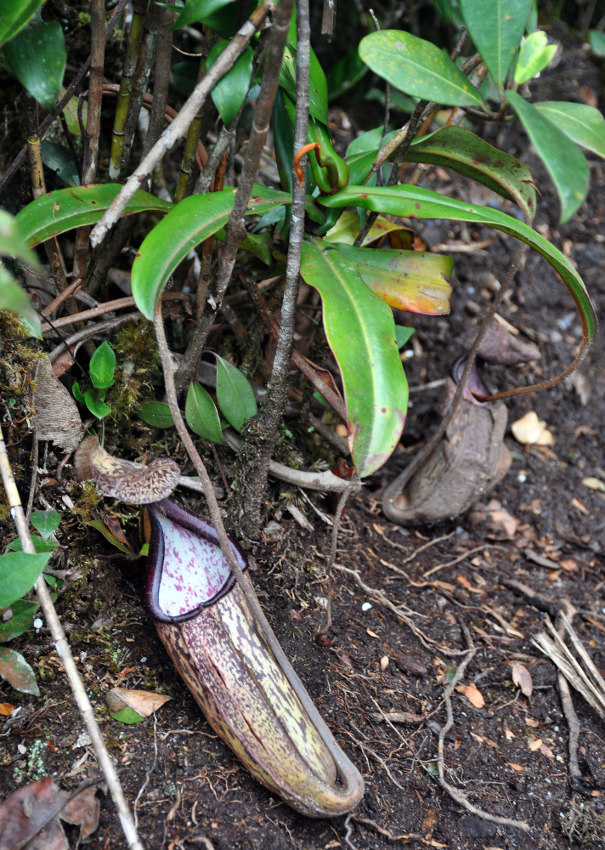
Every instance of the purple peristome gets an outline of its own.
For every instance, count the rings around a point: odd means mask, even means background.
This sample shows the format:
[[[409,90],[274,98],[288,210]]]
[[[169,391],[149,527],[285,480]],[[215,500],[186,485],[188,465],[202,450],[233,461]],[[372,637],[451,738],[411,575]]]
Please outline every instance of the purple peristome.
[[[218,543],[216,531],[210,523],[178,504],[167,499],[149,506],[152,527],[149,552],[146,588],[146,602],[155,619],[165,622],[178,622],[192,618],[203,608],[213,604],[230,590],[234,583],[234,578]],[[233,551],[242,570],[247,566],[246,560],[238,546],[231,540]]]

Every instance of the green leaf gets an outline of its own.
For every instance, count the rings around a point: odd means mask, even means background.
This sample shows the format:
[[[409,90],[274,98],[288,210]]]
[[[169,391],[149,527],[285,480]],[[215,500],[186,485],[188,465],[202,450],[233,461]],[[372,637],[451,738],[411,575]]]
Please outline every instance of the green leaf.
[[[80,182],[76,162],[70,149],[66,146],[44,140],[41,143],[41,150],[43,163],[50,169],[56,172],[59,178],[65,183],[71,186],[77,186]]]
[[[309,83],[309,115],[323,124],[328,125],[328,102],[326,77],[320,64],[312,48],[310,52]],[[296,99],[296,47],[288,43],[285,49],[281,67],[279,84],[285,91],[294,103]]]
[[[72,393],[76,401],[81,404],[85,404],[84,394],[83,394],[78,381],[74,381],[72,385]]]
[[[133,264],[131,281],[133,297],[138,308],[148,319],[152,320],[163,289],[169,277],[180,263],[194,247],[215,233],[226,224],[232,207],[235,193],[234,188],[226,188],[219,192],[187,197],[177,205],[155,226],[142,243]],[[291,195],[255,185],[246,215],[261,214],[278,205],[291,203]]]
[[[485,224],[516,237],[542,254],[561,276],[574,298],[589,340],[593,341],[597,327],[596,315],[582,279],[566,257],[552,244],[529,226],[498,210],[478,205],[471,205],[424,188],[405,184],[391,187],[370,187],[350,185],[331,196],[323,196],[319,201],[323,206],[336,207],[358,206],[374,211],[409,218],[458,220]]]
[[[237,23],[239,8],[232,0],[186,0],[184,9],[180,14],[172,28],[176,29],[184,27],[194,23],[202,23],[214,30],[224,37],[230,37],[234,33]]]
[[[453,269],[453,259],[445,255],[401,250],[378,250],[370,248],[360,248],[337,244],[336,248],[343,257],[343,261],[353,263],[365,284],[391,307],[402,310],[429,315],[444,315],[450,313],[450,303],[451,287],[447,279]]]
[[[381,467],[396,447],[404,426],[408,396],[407,383],[397,348],[393,318],[390,308],[364,284],[352,263],[345,260],[339,251],[332,249],[323,251],[319,240],[303,243],[301,273],[305,281],[316,288],[322,297],[324,325],[327,339],[340,368],[347,406],[348,424],[353,459],[360,477],[367,476]]]
[[[28,246],[26,238],[18,219],[4,210],[0,210],[0,255],[19,259],[28,265],[36,269],[39,269],[39,263],[36,255]]]
[[[253,390],[246,376],[235,365],[215,354],[217,362],[217,381],[216,390],[217,402],[222,413],[230,424],[239,432],[246,421],[255,415],[257,411],[257,405]]]
[[[153,427],[164,429],[174,426],[173,418],[168,404],[156,401],[149,401],[142,404],[138,412],[138,416],[147,424]]]
[[[561,223],[568,221],[585,199],[588,191],[590,176],[588,164],[585,157],[579,149],[565,134],[559,127],[516,92],[510,91],[507,95],[509,102],[519,117],[530,139],[544,163],[558,192],[561,204]]]
[[[28,204],[18,213],[16,217],[27,244],[32,247],[52,237],[81,226],[93,224],[100,219],[122,188],[120,184],[103,184],[61,189],[46,194]],[[125,208],[124,215],[150,211],[164,213],[173,208],[172,204],[142,190],[138,190]]]
[[[108,711],[113,719],[122,723],[131,725],[135,725],[143,721],[145,719],[129,706],[125,706],[124,708],[117,712]]]
[[[577,144],[595,153],[601,157],[605,157],[605,119],[599,110],[588,105],[573,102],[547,101],[533,104],[535,108],[553,123],[569,138]]]
[[[528,35],[521,48],[514,72],[514,81],[517,86],[528,81],[545,69],[552,59],[557,49],[556,45],[548,45],[546,33],[538,30]]]
[[[89,372],[94,387],[98,389],[105,389],[111,387],[115,383],[114,378],[114,373],[116,361],[116,355],[109,343],[105,340],[95,351],[92,356],[89,363]]]
[[[59,512],[51,510],[37,510],[32,512],[30,517],[30,521],[34,528],[41,534],[44,539],[48,539],[53,532],[57,530],[61,522],[62,516]]]
[[[110,528],[105,523],[102,519],[95,519],[85,522],[86,525],[94,528],[102,534],[106,539],[110,543],[116,548],[125,554],[132,556],[136,554],[130,546],[127,546],[112,533]]]
[[[186,420],[191,430],[199,436],[220,444],[224,442],[218,412],[211,396],[198,382],[194,381],[190,383],[187,395],[185,413]]]
[[[505,82],[522,37],[533,0],[477,0],[460,0],[460,7],[469,33],[495,82],[500,86]]]
[[[112,411],[109,405],[99,398],[97,391],[93,389],[87,389],[84,395],[85,403],[89,411],[96,417],[100,419],[105,418]]]
[[[27,327],[31,335],[41,339],[42,337],[40,318],[35,311],[27,295],[20,285],[13,278],[0,261],[0,311],[5,310],[13,312],[17,314]]]
[[[594,29],[589,31],[589,40],[592,50],[597,57],[605,57],[605,33]]]
[[[415,332],[415,328],[399,325],[395,325],[396,339],[399,350],[403,348]]]
[[[5,612],[3,616],[9,616],[9,618],[0,623],[0,642],[6,642],[19,636],[32,626],[38,607],[38,603],[21,600],[16,600]]]
[[[230,69],[214,87],[211,92],[211,96],[224,124],[228,127],[234,120],[247,95],[252,73],[253,51],[249,46],[237,59]],[[230,44],[230,40],[223,40],[214,45],[208,56],[207,65],[209,70],[225,49]]]
[[[39,691],[35,675],[31,667],[25,660],[21,654],[7,647],[0,647],[0,676],[4,678],[15,690],[25,693],[39,696]]]
[[[9,69],[33,97],[48,111],[53,110],[59,95],[66,63],[65,41],[60,23],[54,21],[34,23],[22,31],[4,47],[4,58]]]
[[[0,556],[0,608],[7,607],[20,598],[32,588],[49,558],[49,554],[32,554],[20,552],[8,552]]]
[[[24,28],[38,10],[46,0],[3,0],[0,16],[0,47],[12,39]]]
[[[328,95],[329,100],[336,99],[353,87],[367,72],[367,67],[359,56],[357,46],[352,46],[336,63],[328,72],[326,76]]]
[[[405,32],[394,30],[385,30],[372,33],[362,39],[359,48],[360,56],[373,71],[403,92],[445,105],[483,107],[483,102],[479,94],[446,53],[431,43]]]
[[[455,126],[448,126],[413,142],[406,157],[407,161],[420,162],[441,165],[452,169],[485,185],[500,195],[512,200],[521,208],[527,221],[532,222],[536,209],[536,193],[531,172],[522,162],[486,142],[468,130]]]
[[[32,535],[31,539],[36,553],[40,554],[49,553],[56,549],[58,544],[54,541],[50,540],[46,540],[37,535]],[[7,550],[11,551],[22,552],[23,550],[22,545],[18,537],[10,541],[7,545]]]

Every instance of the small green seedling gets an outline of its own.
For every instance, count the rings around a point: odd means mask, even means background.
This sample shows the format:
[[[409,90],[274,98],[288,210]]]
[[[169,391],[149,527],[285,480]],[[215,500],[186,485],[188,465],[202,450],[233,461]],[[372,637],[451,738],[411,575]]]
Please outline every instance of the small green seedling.
[[[80,404],[85,404],[91,414],[99,419],[105,418],[110,412],[110,407],[105,400],[106,390],[115,384],[114,375],[116,360],[115,353],[108,342],[104,341],[96,350],[90,360],[89,367],[89,374],[92,386],[83,393],[78,382],[74,381],[72,391],[75,398]]]

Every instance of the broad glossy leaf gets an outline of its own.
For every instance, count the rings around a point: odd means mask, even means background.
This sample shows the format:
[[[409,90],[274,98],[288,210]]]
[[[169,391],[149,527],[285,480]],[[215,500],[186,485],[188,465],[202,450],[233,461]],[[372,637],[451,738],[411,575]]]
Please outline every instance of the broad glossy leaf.
[[[545,32],[538,30],[528,35],[521,48],[514,72],[514,80],[516,85],[520,85],[530,80],[547,67],[556,52],[556,44],[549,45],[547,37]]]
[[[61,189],[46,194],[28,204],[16,216],[22,233],[28,245],[32,247],[52,237],[74,228],[95,223],[100,219],[122,188],[120,184],[103,184]],[[125,208],[124,215],[150,211],[163,213],[171,209],[174,205],[142,190],[138,190]]]
[[[0,642],[6,642],[15,638],[20,635],[32,626],[38,607],[38,603],[21,600],[13,602],[3,616],[10,614],[7,619],[0,623]]]
[[[567,136],[577,144],[595,153],[601,157],[605,157],[605,119],[599,110],[588,105],[573,102],[547,101],[534,104],[535,108],[553,123]]]
[[[231,37],[235,31],[239,9],[238,5],[232,0],[186,0],[184,9],[180,14],[172,28],[175,29],[181,28],[194,23],[202,23],[214,30],[224,37]]]
[[[57,530],[60,524],[62,516],[59,512],[51,510],[36,510],[31,513],[30,522],[43,538],[48,538],[53,532]]]
[[[142,243],[133,264],[131,281],[133,297],[138,308],[149,320],[153,319],[155,309],[167,280],[179,264],[194,247],[226,225],[232,208],[236,190],[232,188],[226,188],[219,192],[189,196],[177,205],[155,226]],[[246,215],[261,214],[278,205],[291,203],[291,195],[255,185]]]
[[[219,444],[223,443],[222,431],[218,412],[211,396],[198,382],[192,381],[189,387],[186,402],[185,415],[188,426],[199,436]]]
[[[516,92],[510,90],[507,94],[509,102],[519,117],[530,139],[544,163],[556,187],[561,203],[561,223],[568,221],[585,199],[588,191],[590,176],[588,164],[585,157],[579,149],[558,126]]]
[[[20,598],[32,588],[49,558],[49,554],[32,554],[21,552],[9,552],[0,556],[0,609],[8,606]]]
[[[381,467],[396,447],[404,426],[408,395],[407,383],[397,347],[393,317],[390,308],[363,283],[354,264],[345,260],[341,253],[333,248],[323,251],[320,241],[303,243],[301,273],[305,281],[316,288],[322,297],[324,325],[328,341],[340,368],[346,398],[350,445],[359,476],[367,476]]]
[[[35,675],[31,667],[25,660],[21,654],[7,647],[0,647],[0,676],[4,678],[15,690],[22,692],[39,696],[39,691]]]
[[[142,404],[138,414],[142,421],[151,426],[163,429],[171,427],[175,424],[168,404],[156,401],[149,401]]]
[[[327,86],[326,78],[322,68],[312,48],[310,52],[309,85],[309,114],[314,118],[324,124],[328,125],[328,114],[327,109],[328,105]],[[280,75],[280,85],[294,103],[296,99],[296,47],[291,44],[287,44],[284,53]]]
[[[446,53],[430,42],[400,30],[385,30],[372,33],[362,39],[359,48],[360,56],[373,71],[403,92],[445,105],[483,107],[483,100],[477,91],[469,82]]]
[[[529,226],[498,210],[478,205],[471,205],[424,188],[405,184],[391,187],[348,186],[332,196],[325,196],[318,200],[323,206],[334,207],[358,206],[375,211],[410,218],[459,220],[485,224],[520,239],[542,254],[561,276],[569,289],[575,301],[588,337],[591,341],[596,334],[597,324],[595,312],[581,277],[565,256],[547,240]]]
[[[345,245],[334,245],[345,261],[354,264],[362,280],[371,290],[393,308],[428,315],[444,315],[450,313],[450,303],[451,287],[447,279],[453,269],[453,259],[445,255],[401,250],[378,250],[370,248],[358,248]]]
[[[533,0],[467,0],[460,0],[460,8],[470,35],[495,82],[500,86],[505,82],[515,55],[519,47]]]
[[[49,111],[53,110],[59,95],[66,63],[65,42],[61,26],[57,21],[34,23],[22,31],[4,47],[4,57],[11,73],[15,75],[27,91],[45,108]]]
[[[24,28],[38,10],[46,0],[3,0],[0,18],[0,47],[12,39]]]
[[[253,390],[246,376],[236,367],[228,361],[215,354],[217,362],[217,376],[216,391],[217,401],[221,411],[227,420],[236,430],[240,431],[246,421],[256,415],[257,405]]]
[[[536,209],[536,193],[531,173],[525,164],[496,148],[462,127],[448,126],[413,142],[405,159],[409,161],[436,164],[450,168],[485,185],[497,193],[515,202],[520,207],[528,221],[532,222]]]
[[[227,127],[231,125],[244,101],[249,88],[252,71],[253,51],[249,46],[237,59],[230,69],[214,87],[211,92],[212,99],[224,123]],[[208,56],[207,65],[209,70],[230,42],[228,39],[219,42],[213,47]]]
[[[98,389],[105,389],[111,387],[115,383],[114,378],[114,373],[116,362],[116,355],[109,343],[105,340],[94,352],[89,363],[89,372],[94,387]]]

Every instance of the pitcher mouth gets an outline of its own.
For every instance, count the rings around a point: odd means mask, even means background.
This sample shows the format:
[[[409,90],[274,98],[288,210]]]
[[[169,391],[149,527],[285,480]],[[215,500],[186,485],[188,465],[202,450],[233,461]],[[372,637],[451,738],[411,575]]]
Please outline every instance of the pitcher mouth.
[[[145,593],[146,604],[153,617],[161,622],[172,623],[184,622],[196,616],[201,610],[214,604],[232,589],[235,579],[220,547],[215,529],[210,523],[169,498],[147,506],[151,523],[151,531]],[[247,560],[235,542],[231,541],[233,552],[242,571],[247,568]],[[179,551],[175,545],[175,540],[179,545]]]

